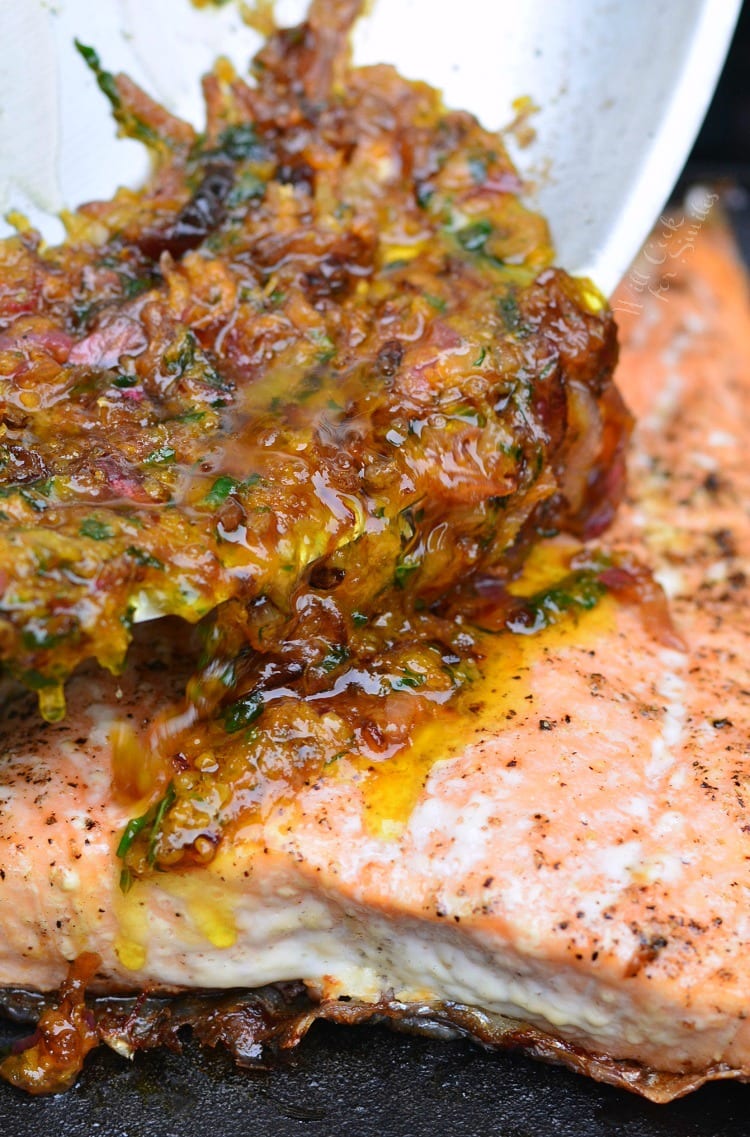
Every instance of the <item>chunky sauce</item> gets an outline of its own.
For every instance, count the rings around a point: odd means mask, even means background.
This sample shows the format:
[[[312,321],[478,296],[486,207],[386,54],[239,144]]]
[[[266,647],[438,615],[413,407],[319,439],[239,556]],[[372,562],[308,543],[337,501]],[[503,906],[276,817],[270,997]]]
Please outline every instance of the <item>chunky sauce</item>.
[[[282,793],[341,759],[370,764],[395,757],[482,668],[482,629],[527,634],[554,622],[559,611],[593,606],[604,591],[607,565],[571,549],[558,577],[529,599],[513,594],[513,582],[534,544],[560,530],[584,539],[606,527],[621,495],[629,419],[611,379],[617,348],[612,317],[595,288],[554,268],[546,223],[518,200],[519,182],[500,141],[465,113],[446,110],[436,92],[385,67],[351,70],[344,45],[357,3],[320,1],[302,27],[275,33],[255,59],[250,83],[220,63],[204,82],[208,119],[201,135],[153,103],[125,77],[109,75],[90,48],[81,47],[123,130],[152,147],[156,169],[145,189],[84,206],[68,220],[68,242],[50,250],[28,231],[0,246],[0,657],[8,671],[37,691],[45,718],[63,717],[65,678],[89,657],[115,671],[123,666],[135,617],[147,610],[201,624],[184,705],[168,709],[145,738],[125,724],[115,736],[117,791],[142,805],[122,839],[123,887],[155,867],[206,862],[231,824],[268,800],[269,780]]]

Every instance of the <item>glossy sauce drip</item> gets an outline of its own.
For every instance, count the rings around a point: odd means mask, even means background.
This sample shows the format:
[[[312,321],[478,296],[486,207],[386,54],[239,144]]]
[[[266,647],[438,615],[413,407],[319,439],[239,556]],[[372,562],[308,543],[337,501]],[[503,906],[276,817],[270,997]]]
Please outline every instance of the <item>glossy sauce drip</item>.
[[[498,630],[492,634],[468,623],[462,615],[451,621],[424,614],[416,636],[410,624],[388,650],[351,660],[334,657],[330,669],[293,678],[266,665],[265,690],[259,675],[251,693],[232,705],[220,720],[193,721],[169,738],[178,755],[166,793],[130,824],[119,849],[124,865],[124,888],[154,869],[188,868],[211,862],[222,842],[247,835],[280,808],[287,808],[314,783],[351,778],[364,790],[372,830],[385,837],[398,835],[434,763],[459,753],[466,743],[504,719],[512,731],[512,719],[524,709],[528,690],[526,679],[535,660],[562,641],[592,637],[608,625],[612,602],[588,552],[581,567],[582,548],[567,539],[539,545],[501,606],[496,596],[492,612]],[[135,745],[134,760],[138,764],[141,750]]]
[[[474,678],[430,721],[417,729],[409,745],[385,763],[371,766],[361,759],[355,764],[366,774],[363,784],[367,822],[374,836],[397,838],[402,832],[435,764],[462,755],[468,746],[496,733],[500,722],[512,734],[515,719],[522,720],[529,712],[529,697],[533,697],[531,679],[532,669],[545,655],[569,644],[581,648],[593,644],[613,626],[615,597],[603,593],[591,607],[574,603],[528,635],[508,633],[481,636],[478,644],[481,660]],[[526,564],[522,577],[514,583],[514,593],[526,596],[545,595],[567,576],[565,563],[571,553],[554,544],[537,548]]]
[[[305,765],[291,746],[286,767],[277,750],[259,777],[256,769],[251,791],[242,788],[239,774],[232,785],[226,768],[218,776],[226,794],[231,783],[235,798],[228,797],[216,851],[227,841],[226,856],[231,857],[232,845],[240,840],[244,849],[263,844],[263,825],[278,809],[293,817],[297,799],[314,784],[349,783],[363,796],[363,819],[371,836],[383,841],[399,840],[435,766],[463,755],[467,747],[497,733],[499,722],[512,736],[515,723],[539,711],[533,704],[533,670],[548,652],[556,654],[567,646],[581,650],[600,641],[613,627],[617,599],[603,591],[594,603],[561,605],[543,626],[526,635],[506,631],[498,634],[478,633],[475,642],[477,660],[461,686],[451,688],[446,697],[421,706],[421,713],[406,734],[376,757],[351,750],[327,757],[310,757]],[[191,926],[184,934],[220,947],[231,947],[236,937],[232,905],[220,886],[221,854],[214,873],[199,872],[194,854],[193,831],[180,831],[176,815],[166,818],[157,848],[166,850],[163,866],[172,870],[152,878],[137,849],[126,858],[136,873],[128,889],[117,898],[119,933],[116,950],[121,963],[135,972],[147,964],[149,932],[143,918],[149,890],[156,886],[183,905]],[[536,598],[554,594],[561,580],[570,580],[569,566],[578,546],[558,540],[538,547],[515,586],[517,593]],[[381,695],[384,720],[392,709],[402,716],[402,692]],[[368,706],[358,701],[359,691],[348,691],[349,714],[367,715]],[[271,744],[262,738],[262,715],[257,721],[261,750],[267,753]],[[236,753],[223,761],[236,761]]]

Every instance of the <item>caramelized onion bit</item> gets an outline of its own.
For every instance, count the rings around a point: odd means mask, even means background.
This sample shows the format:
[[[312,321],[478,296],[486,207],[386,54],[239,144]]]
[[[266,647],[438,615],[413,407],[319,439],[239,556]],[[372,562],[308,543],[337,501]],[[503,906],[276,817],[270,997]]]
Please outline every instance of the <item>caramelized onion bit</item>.
[[[686,643],[673,621],[666,595],[650,569],[628,554],[621,554],[610,567],[603,570],[599,576],[604,586],[623,602],[634,605],[640,612],[644,625],[652,636],[664,647],[677,651],[684,652],[688,650]]]
[[[93,1013],[84,1001],[86,987],[101,963],[100,957],[92,953],[82,953],[71,965],[67,976],[60,988],[58,1005],[47,1009],[43,1012],[31,1037],[16,1044],[14,1052],[0,1063],[0,1077],[33,1095],[41,1095],[61,1092],[72,1086],[81,1070],[87,1053],[99,1044],[100,1038]]]

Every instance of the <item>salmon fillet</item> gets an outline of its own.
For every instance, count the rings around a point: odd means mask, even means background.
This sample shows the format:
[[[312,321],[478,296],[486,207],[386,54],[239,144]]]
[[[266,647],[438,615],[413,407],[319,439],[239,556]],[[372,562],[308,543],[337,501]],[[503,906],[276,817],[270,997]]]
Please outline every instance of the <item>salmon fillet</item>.
[[[750,935],[750,825],[746,803],[750,730],[748,559],[750,555],[750,355],[748,286],[724,229],[705,225],[684,253],[674,233],[667,276],[647,263],[614,302],[625,332],[620,385],[639,422],[631,457],[631,491],[607,543],[650,563],[669,595],[673,618],[687,651],[663,647],[643,610],[608,597],[591,610],[534,636],[498,637],[469,700],[427,723],[408,752],[374,766],[347,759],[298,789],[282,784],[203,868],[157,874],[121,892],[116,845],[133,809],[112,797],[110,727],[125,714],[143,723],[179,688],[181,677],[168,646],[150,643],[141,629],[133,664],[119,680],[99,672],[80,672],[69,684],[67,720],[47,725],[36,718],[30,696],[14,689],[6,700],[0,768],[0,987],[57,988],[75,956],[91,950],[102,958],[94,986],[100,990],[249,987],[301,979],[316,998],[467,1008],[497,1024],[505,1017],[530,1026],[551,1055],[603,1077],[663,1101],[710,1078],[750,1076],[747,1000]]]

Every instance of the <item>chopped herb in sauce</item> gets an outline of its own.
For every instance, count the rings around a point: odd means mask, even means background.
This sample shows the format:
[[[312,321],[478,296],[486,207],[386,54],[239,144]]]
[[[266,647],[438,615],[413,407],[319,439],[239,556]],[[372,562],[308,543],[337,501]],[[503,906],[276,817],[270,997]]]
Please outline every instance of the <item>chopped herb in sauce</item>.
[[[113,528],[106,522],[95,517],[91,517],[86,519],[81,523],[79,532],[82,536],[90,538],[96,541],[104,541],[108,540],[113,536],[114,532]]]
[[[142,833],[146,836],[146,862],[152,868],[156,861],[156,850],[161,827],[167,813],[176,800],[174,786],[170,783],[163,797],[143,814],[130,820],[127,824],[120,838],[116,852],[117,857],[124,861],[130,851],[137,837]],[[130,870],[126,866],[121,870],[120,885],[123,891],[128,891],[133,882]]]
[[[198,641],[181,695],[163,711],[159,746],[141,743],[167,792],[127,826],[120,842],[124,887],[149,871],[205,863],[237,817],[258,808],[272,779],[310,779],[344,754],[384,757],[404,750],[424,717],[472,683],[481,662],[481,625],[509,636],[537,631],[593,606],[609,586],[595,569],[561,571],[559,582],[531,597],[512,596],[512,586],[542,532],[585,534],[622,495],[622,453],[630,422],[611,380],[617,347],[613,319],[605,304],[593,311],[587,288],[556,268],[545,221],[514,197],[515,173],[500,141],[467,115],[446,110],[438,93],[386,69],[354,74],[345,59],[346,29],[357,5],[315,5],[309,27],[274,33],[255,59],[253,88],[221,64],[207,82],[208,116],[204,134],[170,114],[124,76],[109,74],[93,48],[77,45],[124,132],[145,142],[154,152],[154,170],[145,188],[78,211],[63,245],[50,249],[23,235],[0,245],[0,311],[8,424],[0,452],[0,650],[3,668],[38,693],[41,712],[53,722],[64,716],[65,678],[87,660],[121,670],[136,620],[151,609],[195,626]]]

